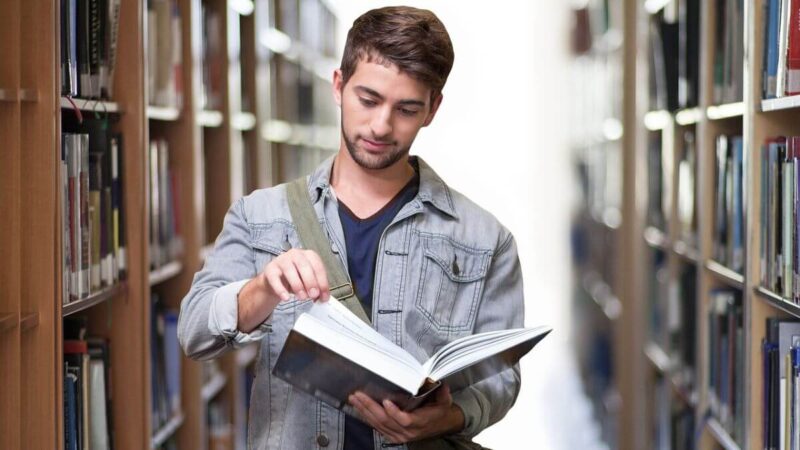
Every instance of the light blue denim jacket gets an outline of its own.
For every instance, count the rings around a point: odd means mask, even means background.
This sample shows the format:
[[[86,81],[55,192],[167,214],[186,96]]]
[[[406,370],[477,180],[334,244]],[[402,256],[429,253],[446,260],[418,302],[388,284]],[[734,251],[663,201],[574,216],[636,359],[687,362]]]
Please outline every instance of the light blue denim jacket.
[[[516,245],[512,235],[494,217],[446,185],[421,158],[416,158],[420,176],[419,194],[401,209],[380,240],[375,272],[372,320],[375,329],[423,362],[446,342],[473,333],[523,326],[523,287]],[[239,290],[274,258],[286,250],[300,245],[286,201],[286,185],[258,190],[234,203],[225,217],[224,227],[202,269],[195,276],[190,290],[182,302],[177,335],[186,354],[193,359],[209,359],[257,340],[260,348],[250,408],[248,440],[249,449],[341,449],[343,444],[344,414],[270,375],[276,359],[297,316],[311,306],[308,300],[283,301],[257,329],[247,334],[237,330],[237,297]],[[466,428],[452,439],[464,442],[503,417],[515,401],[521,384],[518,365],[453,395],[454,403],[462,409],[466,420]],[[319,221],[346,268],[346,248],[339,218],[337,201],[328,181],[334,159],[330,158],[307,179],[309,192]],[[388,442],[376,431],[375,442],[377,449],[388,447]],[[390,446],[402,450],[408,446]]]

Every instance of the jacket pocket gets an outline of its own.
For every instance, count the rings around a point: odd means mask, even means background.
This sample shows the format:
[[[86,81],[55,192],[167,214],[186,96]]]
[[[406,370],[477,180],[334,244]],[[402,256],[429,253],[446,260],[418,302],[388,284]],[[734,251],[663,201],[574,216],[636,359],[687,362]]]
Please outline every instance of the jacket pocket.
[[[435,329],[442,332],[454,332],[472,330],[478,305],[491,257],[491,251],[472,248],[442,236],[421,236],[423,255],[419,282],[415,304],[417,309],[428,318]]]
[[[282,220],[264,224],[251,224],[251,246],[253,250],[253,258],[255,265],[256,273],[260,274],[271,261],[278,256],[293,248],[301,248],[300,242],[294,227],[291,223]],[[299,300],[295,299],[286,302],[280,302],[276,307],[275,311],[284,311],[289,310],[295,307]]]

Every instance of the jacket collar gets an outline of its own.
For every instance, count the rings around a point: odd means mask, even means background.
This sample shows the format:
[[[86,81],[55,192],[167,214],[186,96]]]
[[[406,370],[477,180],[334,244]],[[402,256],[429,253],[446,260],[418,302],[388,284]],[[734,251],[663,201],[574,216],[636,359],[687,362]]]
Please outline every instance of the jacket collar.
[[[449,187],[423,159],[417,156],[410,156],[409,161],[419,172],[420,183],[417,197],[423,202],[431,204],[440,211],[454,218],[458,219],[453,203]],[[315,169],[310,176],[309,183],[309,195],[315,204],[330,187],[330,177],[335,155],[328,158]]]

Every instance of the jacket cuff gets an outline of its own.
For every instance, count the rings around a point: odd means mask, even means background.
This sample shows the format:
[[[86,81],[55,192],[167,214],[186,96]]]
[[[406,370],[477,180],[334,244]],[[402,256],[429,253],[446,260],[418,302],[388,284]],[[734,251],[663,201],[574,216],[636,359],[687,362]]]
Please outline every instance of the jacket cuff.
[[[478,398],[479,393],[470,387],[468,387],[452,395],[453,403],[461,409],[465,419],[465,425],[464,429],[455,434],[472,438],[485,428],[488,422],[488,415],[484,414],[484,410]]]
[[[238,295],[241,290],[251,279],[247,279],[230,283],[217,289],[214,293],[209,313],[208,326],[212,335],[223,337],[227,344],[235,348],[239,348],[249,343],[261,340],[272,329],[267,319],[254,330],[249,333],[244,333],[238,330]]]

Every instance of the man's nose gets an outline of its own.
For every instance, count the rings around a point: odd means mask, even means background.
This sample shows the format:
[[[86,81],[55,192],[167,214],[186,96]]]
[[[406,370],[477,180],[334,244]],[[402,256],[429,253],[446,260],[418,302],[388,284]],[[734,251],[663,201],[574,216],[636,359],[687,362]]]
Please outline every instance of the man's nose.
[[[390,108],[381,108],[372,121],[371,126],[371,130],[374,136],[378,138],[386,137],[390,135],[392,131],[392,116]]]

